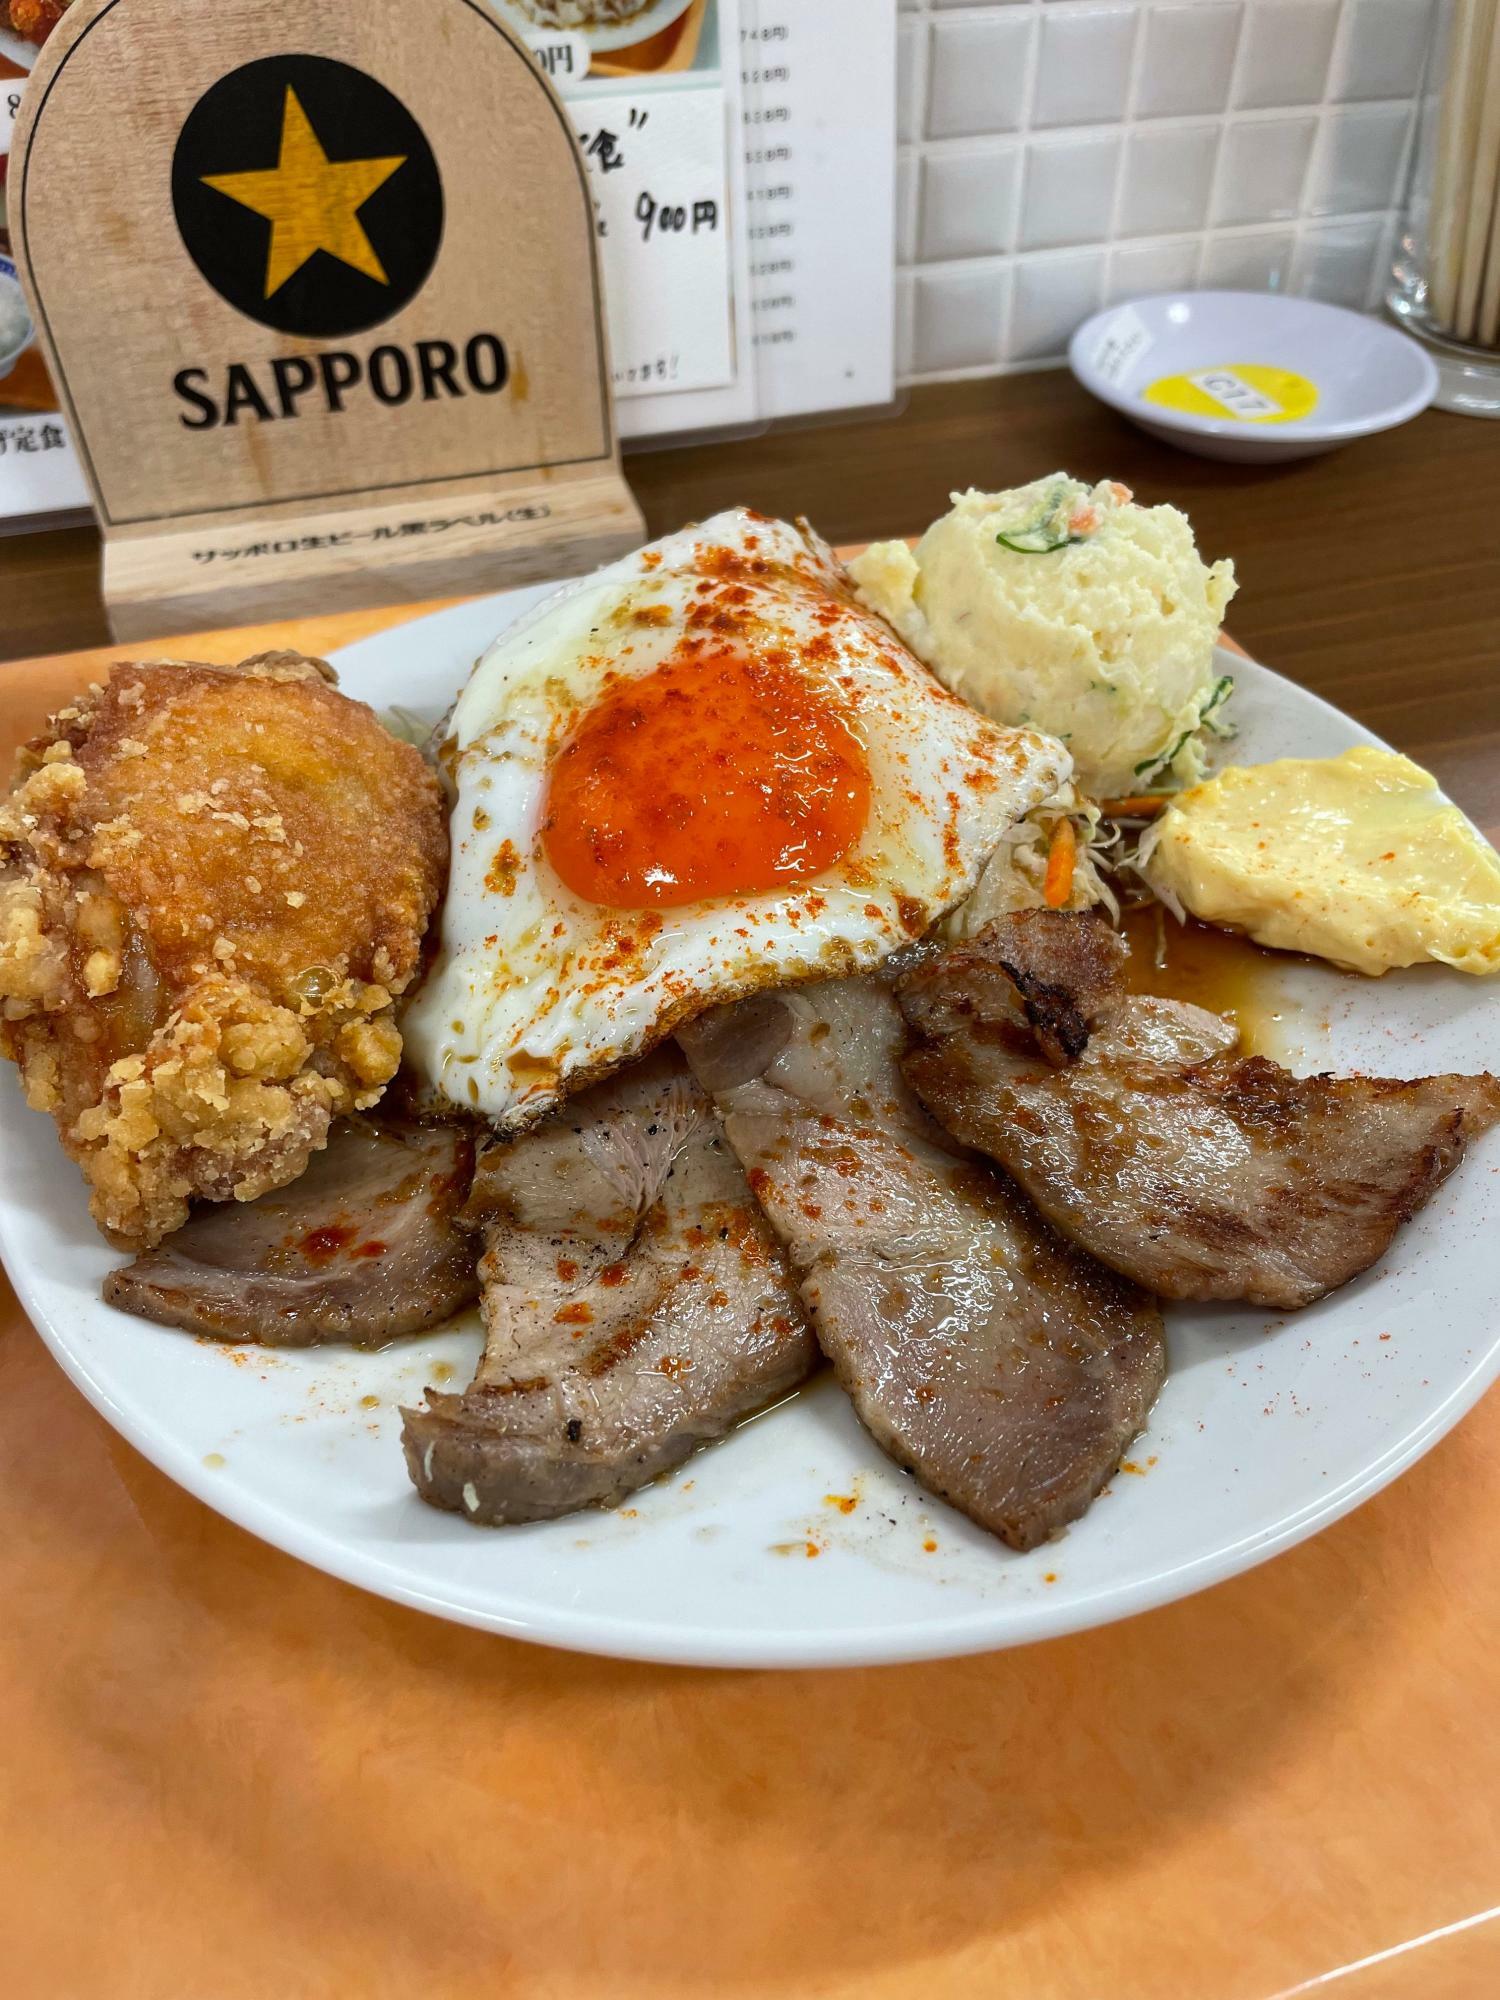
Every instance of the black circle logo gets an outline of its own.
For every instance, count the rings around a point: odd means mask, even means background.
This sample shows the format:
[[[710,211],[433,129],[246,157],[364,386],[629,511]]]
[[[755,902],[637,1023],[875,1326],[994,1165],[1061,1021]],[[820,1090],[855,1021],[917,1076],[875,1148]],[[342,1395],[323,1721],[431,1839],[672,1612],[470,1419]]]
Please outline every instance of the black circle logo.
[[[173,156],[172,191],[176,222],[192,261],[211,286],[236,310],[283,333],[320,337],[351,335],[383,322],[415,297],[435,263],[443,226],[442,185],[431,146],[410,111],[382,84],[350,65],[314,55],[284,55],[253,61],[219,79],[196,103],[182,127]]]

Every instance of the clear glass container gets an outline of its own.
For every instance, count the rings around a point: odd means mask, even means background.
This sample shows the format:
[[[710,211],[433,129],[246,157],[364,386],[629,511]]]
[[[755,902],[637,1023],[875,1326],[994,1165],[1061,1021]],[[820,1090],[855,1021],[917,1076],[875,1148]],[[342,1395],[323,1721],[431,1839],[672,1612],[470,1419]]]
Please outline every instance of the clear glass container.
[[[1431,350],[1442,378],[1438,406],[1471,414],[1500,417],[1500,0],[1445,0],[1437,11],[1426,63],[1401,230],[1386,302],[1392,318]]]

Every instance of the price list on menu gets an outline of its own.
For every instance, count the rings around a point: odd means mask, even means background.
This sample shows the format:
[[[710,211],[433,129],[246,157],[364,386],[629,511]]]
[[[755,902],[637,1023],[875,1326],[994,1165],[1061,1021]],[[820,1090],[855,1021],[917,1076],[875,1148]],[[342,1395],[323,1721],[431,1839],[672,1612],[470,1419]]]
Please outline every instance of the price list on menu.
[[[613,385],[617,401],[731,385],[735,376],[731,249],[723,101],[718,92],[680,91],[647,96],[594,95],[574,109],[593,183],[610,325]]]
[[[895,97],[895,10],[861,0],[747,0],[741,32],[741,72],[752,327],[761,416],[772,417],[883,403],[893,396]]]
[[[625,438],[655,437],[886,403],[894,388],[895,0],[691,0],[665,38],[624,54],[579,31],[535,31],[527,39],[567,102],[594,185],[620,430]]]

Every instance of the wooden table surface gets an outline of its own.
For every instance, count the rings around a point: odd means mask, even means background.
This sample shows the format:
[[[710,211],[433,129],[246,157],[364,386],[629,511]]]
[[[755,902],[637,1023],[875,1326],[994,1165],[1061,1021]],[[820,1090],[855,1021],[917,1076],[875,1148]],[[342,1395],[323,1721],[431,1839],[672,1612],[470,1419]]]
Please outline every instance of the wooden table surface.
[[[1500,1991],[1500,1564],[1500,1398],[1492,1397],[1397,1485],[1303,1548],[1198,1598],[1104,1630],[1007,1654],[902,1669],[778,1675],[667,1670],[561,1655],[438,1624],[307,1570],[214,1516],[138,1458],[68,1386],[6,1292],[0,1290],[0,1769],[0,1990],[11,2000],[428,2000],[649,2000],[679,1995],[1062,2000],[1459,2000]],[[632,461],[654,530],[734,500],[808,513],[838,540],[920,527],[952,485],[1020,480],[1065,464],[1186,505],[1206,552],[1234,554],[1243,582],[1231,622],[1251,651],[1328,695],[1431,765],[1484,825],[1500,824],[1500,545],[1489,501],[1500,483],[1500,426],[1434,416],[1339,456],[1269,474],[1201,464],[1154,447],[1051,376],[925,392],[900,420]],[[99,638],[86,545],[52,536],[53,554],[0,545],[0,581],[11,640]],[[0,666],[0,738],[14,740],[99,660]],[[318,649],[391,619],[310,621],[277,637]],[[245,632],[195,642],[199,657],[235,658],[265,642]]]

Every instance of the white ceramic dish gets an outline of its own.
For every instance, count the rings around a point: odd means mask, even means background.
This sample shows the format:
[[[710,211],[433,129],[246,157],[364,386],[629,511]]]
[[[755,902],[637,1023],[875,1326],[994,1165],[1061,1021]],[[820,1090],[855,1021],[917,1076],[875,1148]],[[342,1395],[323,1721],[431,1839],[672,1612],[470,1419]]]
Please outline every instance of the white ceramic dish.
[[[518,32],[532,36],[552,32],[581,34],[594,52],[603,53],[634,46],[669,27],[688,10],[693,0],[650,0],[636,13],[620,21],[552,31],[546,25],[535,20],[517,0],[490,0],[492,4]]]
[[[1084,322],[1068,348],[1071,370],[1084,386],[1150,434],[1201,456],[1226,460],[1270,462],[1312,455],[1406,421],[1428,407],[1438,388],[1438,373],[1430,357],[1417,343],[1377,319],[1314,301],[1273,294],[1207,291],[1156,295],[1108,308]]]
[[[1055,1635],[1148,1609],[1226,1578],[1316,1532],[1377,1490],[1433,1444],[1500,1373],[1500,1263],[1491,1255],[1500,1157],[1494,1137],[1480,1146],[1375,1271],[1282,1326],[1262,1312],[1169,1308],[1170,1376],[1132,1465],[1063,1540],[1020,1558],[898,1475],[861,1431],[839,1391],[826,1382],[752,1423],[619,1511],[491,1532],[424,1507],[409,1489],[398,1444],[399,1410],[445,1367],[465,1381],[480,1345],[472,1321],[374,1356],[221,1349],[107,1310],[98,1289],[114,1257],[89,1224],[80,1181],[43,1116],[26,1111],[9,1065],[0,1081],[0,1248],[24,1304],[65,1371],[114,1427],[176,1481],[244,1528],[330,1573],[423,1610],[518,1637],[609,1654],[724,1666],[855,1665],[980,1651]],[[1359,1066],[1390,1073],[1500,1066],[1500,1026],[1492,992],[1456,974],[1432,968],[1364,984],[1307,969],[1285,979],[1283,1052],[1300,1067]],[[493,632],[546,593],[535,588],[444,612],[350,646],[336,660],[349,692],[438,715]],[[1239,677],[1240,757],[1330,753],[1372,738],[1350,720],[1266,670],[1225,654],[1222,666]]]
[[[5,377],[34,338],[34,331],[13,262],[7,257],[0,255],[0,295],[11,308],[20,330],[7,340],[0,336],[0,378]],[[18,306],[20,310],[17,315],[13,309]]]

